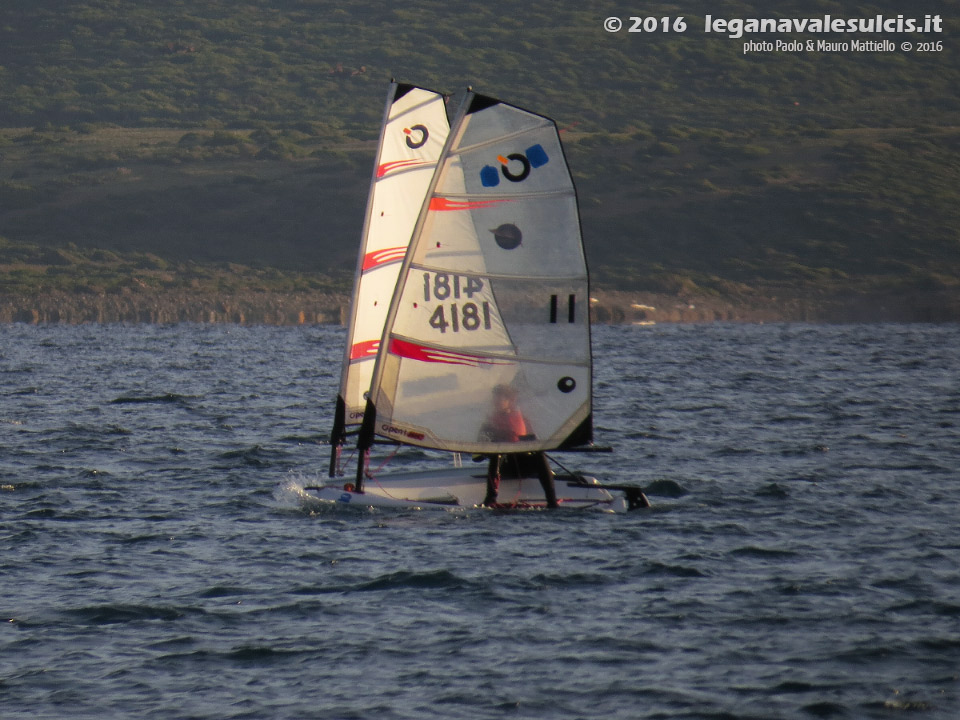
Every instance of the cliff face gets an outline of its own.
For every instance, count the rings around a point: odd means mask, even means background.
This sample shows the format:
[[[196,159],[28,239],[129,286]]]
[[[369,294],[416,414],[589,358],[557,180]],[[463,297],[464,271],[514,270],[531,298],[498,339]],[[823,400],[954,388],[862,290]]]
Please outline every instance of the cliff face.
[[[51,292],[36,296],[0,294],[0,321],[36,324],[139,323],[166,324],[184,322],[282,325],[345,324],[350,300],[347,296],[324,292],[248,292],[218,293],[169,290],[157,291],[125,289],[117,294],[98,294]],[[590,299],[593,322],[603,324],[629,324],[739,322],[960,322],[960,293],[944,291],[900,294],[832,296],[816,298],[757,296],[747,299],[728,299],[711,296],[674,296],[665,294],[597,291]]]

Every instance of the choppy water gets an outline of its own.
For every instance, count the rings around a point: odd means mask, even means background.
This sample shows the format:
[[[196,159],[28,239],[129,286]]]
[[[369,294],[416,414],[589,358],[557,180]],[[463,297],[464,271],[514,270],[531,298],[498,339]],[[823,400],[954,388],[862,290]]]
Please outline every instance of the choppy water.
[[[957,718],[960,711],[960,326],[726,326],[595,329],[597,439],[617,446],[616,455],[564,456],[561,460],[612,481],[644,484],[655,508],[623,516],[565,513],[315,511],[300,505],[293,488],[322,476],[342,337],[339,328],[0,326],[0,715],[4,718],[861,718]]]

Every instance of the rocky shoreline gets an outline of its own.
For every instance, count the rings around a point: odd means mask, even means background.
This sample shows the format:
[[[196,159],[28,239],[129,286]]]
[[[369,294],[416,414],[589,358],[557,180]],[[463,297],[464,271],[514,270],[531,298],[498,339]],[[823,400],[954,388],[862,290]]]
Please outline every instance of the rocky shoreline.
[[[173,324],[181,322],[286,325],[344,324],[350,299],[343,295],[321,292],[243,292],[221,293],[181,291],[137,291],[126,289],[118,293],[95,294],[54,292],[33,296],[0,294],[0,323],[55,324],[113,323]],[[740,322],[751,323],[786,322],[960,322],[960,292],[936,291],[878,295],[852,294],[813,298],[765,296],[731,299],[708,296],[675,296],[642,292],[596,291],[590,299],[593,321],[602,324],[630,324]]]
[[[344,297],[329,293],[298,292],[294,293],[255,292],[243,293],[218,293],[178,291],[136,292],[127,289],[117,294],[75,294],[56,292],[35,296],[0,296],[0,322],[15,322],[36,324],[130,323],[171,324],[184,322],[280,325],[296,325],[342,323],[347,302]]]

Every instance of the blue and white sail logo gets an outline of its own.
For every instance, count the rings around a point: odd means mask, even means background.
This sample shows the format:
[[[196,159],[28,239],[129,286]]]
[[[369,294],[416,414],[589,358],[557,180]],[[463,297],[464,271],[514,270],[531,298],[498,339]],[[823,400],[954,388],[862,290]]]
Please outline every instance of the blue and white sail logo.
[[[485,187],[495,187],[499,185],[501,176],[512,182],[521,182],[529,176],[532,170],[542,167],[549,162],[549,158],[543,147],[538,143],[526,149],[523,153],[511,153],[505,157],[501,155],[496,156],[500,166],[485,165],[480,172],[481,184]]]

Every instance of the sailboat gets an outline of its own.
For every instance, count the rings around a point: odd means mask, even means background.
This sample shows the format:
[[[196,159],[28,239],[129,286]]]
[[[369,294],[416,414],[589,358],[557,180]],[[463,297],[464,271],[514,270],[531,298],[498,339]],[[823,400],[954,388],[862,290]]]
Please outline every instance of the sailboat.
[[[576,194],[553,119],[469,90],[448,127],[444,96],[424,88],[393,82],[389,88],[359,254],[331,444],[329,482],[304,489],[314,498],[335,503],[385,507],[472,507],[490,503],[492,475],[498,476],[497,507],[544,507],[549,494],[536,461],[547,451],[593,450],[592,385],[588,274],[581,236]],[[594,478],[564,471],[553,478],[557,506],[621,511],[649,505],[638,487],[601,484]],[[455,462],[447,468],[379,474],[369,468],[369,452],[376,442],[451,452]],[[344,482],[341,451],[350,435],[357,436],[356,472]],[[462,463],[463,455],[496,461]]]

